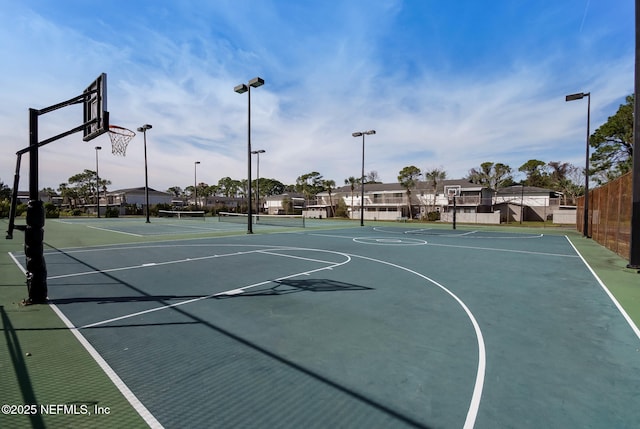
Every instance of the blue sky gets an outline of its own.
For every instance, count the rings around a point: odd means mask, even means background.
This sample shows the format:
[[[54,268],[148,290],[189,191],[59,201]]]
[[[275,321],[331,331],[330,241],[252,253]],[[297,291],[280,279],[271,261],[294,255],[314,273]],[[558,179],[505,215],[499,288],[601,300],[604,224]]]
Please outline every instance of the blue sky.
[[[260,158],[260,175],[291,184],[302,174],[317,171],[340,186],[347,177],[361,175],[361,140],[350,136],[355,131],[375,129],[378,134],[366,138],[365,171],[376,170],[383,182],[393,182],[402,168],[412,164],[423,170],[442,168],[453,179],[465,177],[470,169],[486,161],[507,163],[515,170],[529,159],[568,162],[584,166],[587,100],[564,102],[566,93],[591,92],[591,132],[615,112],[633,90],[634,40],[634,3],[630,0],[506,0],[449,2],[430,0],[235,0],[183,1],[0,0],[0,47],[3,64],[0,80],[0,141],[4,154],[0,159],[0,181],[12,184],[16,151],[28,145],[28,108],[44,108],[76,96],[102,72],[108,74],[108,105],[112,123],[134,130],[145,122],[154,126],[147,134],[149,186],[158,190],[194,184],[194,161],[200,161],[197,180],[213,184],[223,177],[246,179],[247,145],[247,96],[234,93],[233,87],[260,75],[266,84],[252,91],[252,148],[267,150]],[[85,143],[79,133],[41,148],[40,187],[57,187],[75,173],[95,168],[95,146],[100,144],[100,174],[113,182],[110,189],[144,186],[143,135],[138,135],[130,144],[125,158],[112,156],[107,135]],[[81,124],[81,107],[73,106],[40,117],[41,140]],[[28,173],[26,159],[21,172],[25,190]]]

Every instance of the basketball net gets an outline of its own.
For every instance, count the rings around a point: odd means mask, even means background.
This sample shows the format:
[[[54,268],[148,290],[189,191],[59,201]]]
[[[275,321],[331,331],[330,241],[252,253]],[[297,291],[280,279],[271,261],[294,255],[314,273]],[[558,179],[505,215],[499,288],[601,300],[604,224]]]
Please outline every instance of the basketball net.
[[[125,156],[126,154],[127,145],[135,135],[134,131],[115,125],[110,125],[108,133],[112,144],[112,154],[120,156]]]

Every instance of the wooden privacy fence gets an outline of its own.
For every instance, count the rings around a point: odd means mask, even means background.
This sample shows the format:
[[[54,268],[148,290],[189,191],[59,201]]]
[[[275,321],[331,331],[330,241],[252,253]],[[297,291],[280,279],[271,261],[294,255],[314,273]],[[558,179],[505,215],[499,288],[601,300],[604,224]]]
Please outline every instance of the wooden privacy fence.
[[[629,259],[630,247],[632,203],[632,174],[629,173],[589,192],[588,219],[588,235],[601,244],[626,259]],[[579,197],[577,201],[577,230],[582,232],[584,221],[584,197]]]

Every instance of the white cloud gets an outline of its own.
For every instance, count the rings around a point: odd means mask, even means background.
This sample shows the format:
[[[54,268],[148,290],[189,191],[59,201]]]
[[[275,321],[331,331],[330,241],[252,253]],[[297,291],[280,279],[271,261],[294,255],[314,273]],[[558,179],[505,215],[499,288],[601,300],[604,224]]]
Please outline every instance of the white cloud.
[[[402,53],[384,53],[384,37],[391,37],[399,9],[394,1],[379,8],[372,6],[361,16],[362,11],[343,5],[344,11],[315,10],[318,16],[308,22],[287,22],[275,8],[267,7],[254,26],[245,25],[230,5],[207,24],[207,9],[189,26],[170,34],[140,24],[134,35],[129,27],[108,40],[92,40],[71,26],[58,25],[30,12],[10,30],[0,30],[0,35],[16,42],[2,44],[7,56],[15,59],[5,76],[0,78],[4,101],[0,105],[0,136],[6,156],[0,161],[0,180],[8,183],[13,175],[14,153],[28,143],[27,107],[45,107],[80,93],[100,72],[108,72],[111,122],[134,130],[145,122],[154,125],[148,133],[149,186],[162,190],[174,185],[185,187],[193,182],[193,161],[200,161],[198,179],[213,184],[223,177],[246,178],[247,138],[247,94],[237,95],[232,87],[259,74],[267,83],[252,91],[252,147],[268,151],[261,157],[260,174],[289,184],[306,172],[317,171],[340,184],[349,176],[359,176],[361,165],[361,140],[351,137],[353,131],[376,129],[378,134],[366,138],[365,171],[376,170],[383,181],[395,181],[399,170],[410,164],[423,168],[443,167],[451,178],[459,178],[484,161],[504,162],[516,169],[530,158],[583,163],[586,106],[564,102],[565,93],[592,91],[592,129],[606,120],[632,90],[633,59],[630,53],[594,63],[568,58],[561,43],[532,53],[521,52],[496,64],[493,69],[456,69],[454,57],[446,64],[429,62],[421,53],[401,58],[397,65],[386,63]],[[111,146],[106,135],[86,144],[78,134],[42,148],[40,185],[55,187],[79,171],[95,168],[94,145],[101,144],[100,171],[117,188],[143,186],[142,134],[130,143],[126,158],[112,157],[106,149]],[[48,136],[77,124],[81,111],[75,107],[41,117],[41,135]],[[34,65],[41,60],[48,64],[46,72]],[[104,34],[111,34],[108,26],[101,29]]]

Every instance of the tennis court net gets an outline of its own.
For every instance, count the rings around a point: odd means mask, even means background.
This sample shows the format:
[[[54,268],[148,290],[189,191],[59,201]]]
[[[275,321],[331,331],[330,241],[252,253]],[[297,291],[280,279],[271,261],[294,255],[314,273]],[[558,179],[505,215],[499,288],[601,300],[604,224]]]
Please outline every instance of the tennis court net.
[[[305,227],[305,217],[301,215],[274,215],[252,214],[252,224],[259,225],[267,225],[289,227]],[[218,221],[223,222],[240,223],[247,224],[248,222],[247,214],[232,213],[220,212],[218,215]]]
[[[205,211],[187,211],[165,210],[158,210],[158,217],[172,217],[180,219],[200,219],[205,220],[205,215],[206,215]]]

